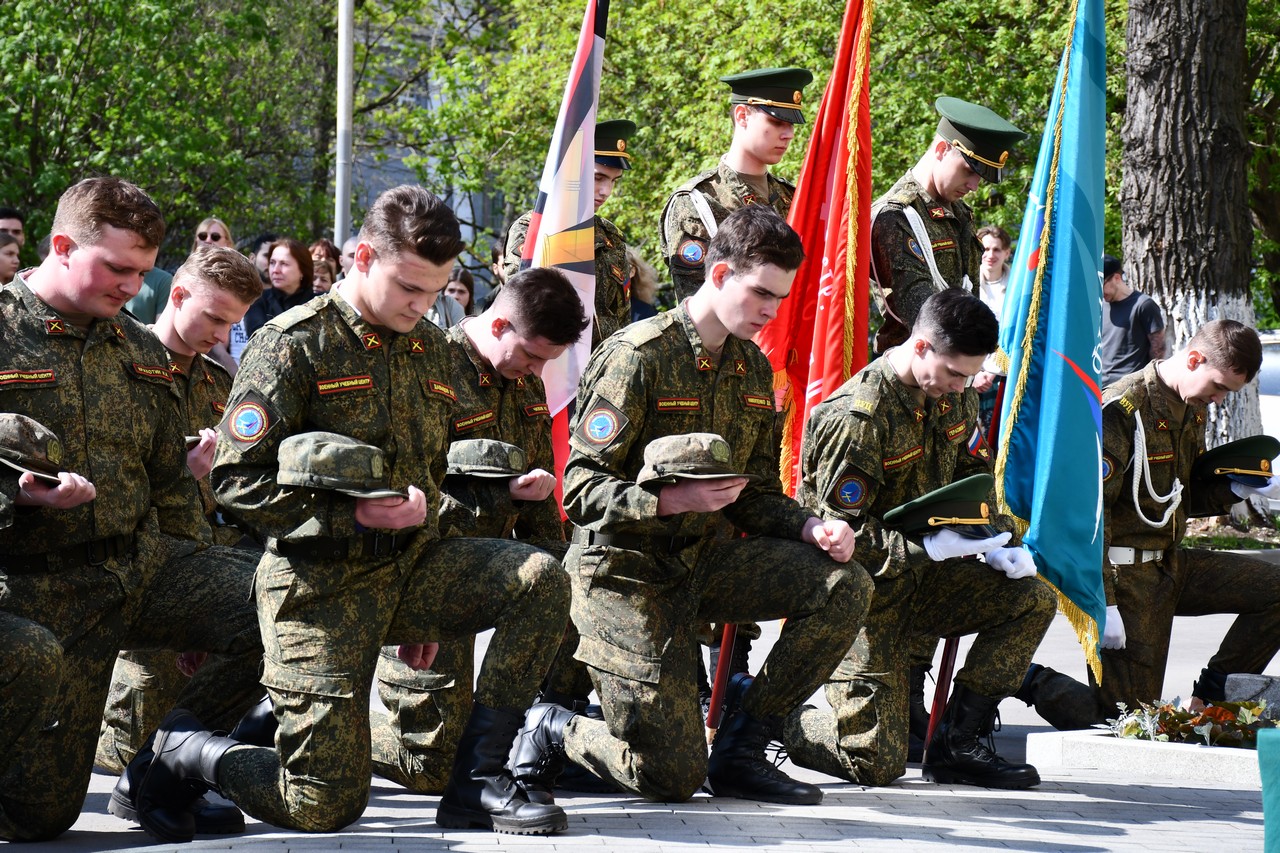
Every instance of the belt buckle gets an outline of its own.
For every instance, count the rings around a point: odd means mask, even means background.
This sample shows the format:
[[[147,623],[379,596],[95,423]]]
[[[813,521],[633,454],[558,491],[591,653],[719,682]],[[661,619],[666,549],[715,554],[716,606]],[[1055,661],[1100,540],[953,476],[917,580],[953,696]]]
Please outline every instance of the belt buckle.
[[[380,557],[394,556],[395,552],[397,534],[384,534],[380,532],[374,532],[372,535],[372,552],[371,556]]]
[[[108,540],[98,540],[92,542],[86,543],[86,556],[87,564],[92,567],[101,567],[111,558],[110,549],[108,546]],[[95,556],[98,554],[102,556]]]

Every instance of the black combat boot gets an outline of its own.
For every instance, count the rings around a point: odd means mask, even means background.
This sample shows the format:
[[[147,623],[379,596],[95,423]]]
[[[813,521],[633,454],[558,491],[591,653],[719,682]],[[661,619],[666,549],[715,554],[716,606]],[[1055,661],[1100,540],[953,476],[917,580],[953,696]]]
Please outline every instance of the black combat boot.
[[[774,732],[779,726],[778,722],[756,717],[740,709],[726,720],[717,733],[708,763],[708,781],[714,795],[777,803],[800,805],[821,803],[822,793],[819,788],[790,778],[767,759],[765,749],[775,737]]]
[[[1209,704],[1225,701],[1225,685],[1227,674],[1218,672],[1205,667],[1202,671],[1199,678],[1193,685],[1192,695]]]
[[[973,693],[965,685],[957,684],[928,749],[922,771],[923,779],[940,783],[962,784],[1001,789],[1023,789],[1039,784],[1040,779],[1035,768],[1028,764],[1012,764],[1003,760],[979,740],[979,732],[1000,700]]]
[[[572,711],[554,703],[539,703],[530,708],[510,756],[509,768],[514,778],[531,803],[546,804],[554,803],[553,790],[566,762],[564,750],[564,731],[567,723],[577,715]]]
[[[617,793],[623,791],[611,780],[606,780],[601,778],[587,768],[571,760],[566,756],[563,763],[563,769],[555,782],[555,787],[565,790],[590,793]],[[604,720],[601,706],[590,704],[586,698],[576,698],[567,694],[544,688],[539,697],[539,703],[553,703],[574,713],[586,716],[592,719]],[[524,788],[531,802],[553,802],[540,795],[546,793],[538,789]],[[534,795],[535,790],[539,791],[539,796]]]
[[[126,767],[115,786],[108,801],[108,811],[113,815],[129,822],[138,823],[138,817],[135,794],[154,758],[153,746],[155,735],[153,734],[144,744],[135,757]],[[194,819],[193,830],[195,834],[237,834],[245,831],[244,815],[233,805],[217,805],[200,795],[190,803],[188,810]]]
[[[476,703],[460,739],[450,779],[440,800],[435,820],[440,827],[460,829],[479,827],[502,833],[529,835],[553,833],[567,829],[567,819],[562,809],[552,803],[531,803],[504,766],[522,719],[519,714],[487,707]]]
[[[229,735],[231,739],[244,744],[266,747],[274,747],[278,722],[274,714],[273,705],[269,695],[265,695],[243,715]]]
[[[924,748],[930,721],[930,714],[925,702],[925,688],[928,669],[922,666],[912,666],[909,671],[909,712],[908,761],[914,763],[922,762],[924,755]]]
[[[176,708],[163,719],[154,736],[152,761],[136,790],[135,799],[138,819],[144,830],[159,840],[170,843],[189,842],[195,833],[195,821],[190,811],[191,805],[208,789],[219,791],[217,769],[223,755],[238,742],[203,729],[198,719],[188,711]]]
[[[1029,707],[1036,705],[1036,686],[1041,673],[1048,675],[1055,674],[1055,671],[1035,663],[1031,663],[1020,687],[1012,696],[1022,701]]]

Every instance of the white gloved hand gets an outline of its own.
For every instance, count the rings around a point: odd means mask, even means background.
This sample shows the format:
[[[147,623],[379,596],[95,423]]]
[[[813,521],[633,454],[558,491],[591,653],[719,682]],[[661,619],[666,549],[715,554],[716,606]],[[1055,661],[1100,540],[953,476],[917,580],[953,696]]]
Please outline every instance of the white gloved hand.
[[[1269,480],[1267,485],[1262,487],[1254,487],[1233,481],[1230,488],[1236,496],[1242,499],[1247,499],[1255,495],[1270,499],[1280,499],[1280,479],[1273,475]]]
[[[1003,572],[1011,579],[1018,579],[1036,576],[1037,568],[1031,553],[1024,548],[1019,546],[996,548],[986,553],[985,560],[992,567]]]
[[[1005,545],[1011,537],[1011,533],[1005,532],[987,539],[976,540],[967,538],[952,530],[944,528],[938,532],[926,535],[923,539],[923,545],[931,560],[938,561],[959,557],[980,555]]]
[[[1126,643],[1126,635],[1123,621],[1117,606],[1107,606],[1101,647],[1105,649],[1118,650],[1124,648]]]

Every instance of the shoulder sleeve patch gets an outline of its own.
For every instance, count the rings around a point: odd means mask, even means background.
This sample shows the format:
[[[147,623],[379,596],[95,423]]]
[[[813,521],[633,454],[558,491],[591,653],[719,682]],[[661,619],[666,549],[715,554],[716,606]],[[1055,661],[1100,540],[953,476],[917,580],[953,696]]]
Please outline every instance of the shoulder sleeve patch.
[[[625,414],[606,400],[596,397],[579,420],[576,431],[577,437],[589,447],[603,450],[613,444],[628,426],[629,420]]]
[[[702,241],[689,238],[685,240],[678,246],[674,257],[684,266],[692,268],[702,266],[705,256],[705,245]]]
[[[278,417],[267,399],[256,391],[249,391],[244,398],[231,407],[219,425],[218,430],[242,447],[256,444],[269,433],[278,421]]]

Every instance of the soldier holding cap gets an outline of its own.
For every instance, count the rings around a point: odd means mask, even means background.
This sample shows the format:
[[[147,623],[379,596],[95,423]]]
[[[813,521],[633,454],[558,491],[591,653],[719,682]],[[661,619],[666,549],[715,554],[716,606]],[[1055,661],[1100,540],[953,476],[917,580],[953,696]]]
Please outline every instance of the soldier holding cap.
[[[562,558],[567,547],[558,505],[551,493],[555,484],[550,415],[540,374],[545,363],[558,357],[583,332],[588,322],[579,297],[565,276],[553,268],[531,268],[515,274],[481,315],[465,320],[445,334],[457,406],[450,419],[447,475],[442,486],[441,535],[519,539]],[[439,793],[444,787],[472,700],[474,641],[470,636],[441,644],[428,670],[410,664],[424,652],[410,648],[383,647],[377,668],[378,693],[390,716],[377,715],[373,733],[373,772],[419,793]]]
[[[1174,615],[1240,614],[1191,689],[1193,708],[1224,699],[1226,676],[1231,673],[1261,673],[1280,648],[1280,567],[1229,552],[1181,548],[1188,518],[1223,514],[1231,504],[1249,496],[1280,497],[1280,484],[1271,473],[1276,440],[1258,436],[1205,452],[1208,404],[1217,404],[1252,380],[1262,364],[1262,348],[1256,332],[1233,320],[1214,320],[1202,326],[1185,346],[1167,359],[1152,362],[1103,390],[1103,438],[1104,584],[1107,608],[1101,643],[1102,685],[1087,685],[1047,668],[1032,666],[1018,695],[1058,729],[1085,728],[1115,715],[1118,701],[1130,707],[1164,697],[1163,682]]]
[[[143,827],[169,842],[186,840],[173,815],[184,807],[184,779],[216,788],[252,815],[278,826],[309,831],[334,831],[356,820],[366,807],[371,780],[368,696],[381,646],[467,638],[495,628],[436,819],[441,826],[545,835],[566,827],[561,809],[528,803],[502,765],[561,633],[569,594],[563,570],[553,558],[525,544],[495,539],[440,539],[437,518],[450,424],[457,415],[458,395],[442,333],[423,319],[464,245],[457,220],[446,204],[420,187],[403,185],[380,194],[365,218],[351,273],[328,293],[273,319],[255,334],[245,352],[222,423],[211,480],[220,503],[269,543],[258,569],[256,591],[266,652],[262,682],[268,689],[279,726],[273,747],[252,747],[215,735],[189,714],[170,714],[158,731],[153,764],[138,793]],[[339,453],[328,478],[291,482],[287,440],[314,431],[340,433],[360,446]],[[395,492],[400,496],[352,496],[329,486],[353,456],[362,487]]]
[[[548,796],[563,755],[646,799],[687,800],[708,777],[716,795],[788,803],[817,803],[822,791],[787,777],[764,756],[767,743],[779,734],[778,722],[816,689],[851,642],[868,600],[869,579],[848,557],[853,544],[844,522],[823,523],[783,494],[779,480],[771,370],[751,338],[788,294],[804,252],[797,234],[769,208],[756,204],[731,213],[710,243],[704,287],[674,310],[629,326],[595,352],[580,383],[564,485],[566,513],[579,526],[566,560],[573,586],[572,617],[582,637],[575,656],[588,665],[605,717],[601,722],[548,703],[533,706],[513,756],[513,772],[528,789]],[[696,629],[702,621],[744,621],[788,618],[760,676],[743,695],[742,709],[721,726],[708,763],[694,675]]]
[[[593,347],[631,321],[630,269],[625,238],[614,223],[599,215],[598,211],[611,196],[625,172],[631,169],[632,152],[629,141],[637,132],[636,124],[628,120],[610,120],[597,123],[595,129],[594,184],[595,268],[596,286],[592,343]],[[508,230],[503,265],[507,281],[519,271],[532,215],[532,210],[519,217]]]
[[[766,204],[786,219],[796,187],[768,170],[781,160],[795,134],[794,124],[803,123],[803,90],[812,80],[813,74],[804,68],[788,67],[753,70],[719,78],[729,85],[733,134],[730,148],[715,168],[702,172],[677,188],[664,206],[661,223],[662,254],[669,264],[678,302],[695,293],[705,279],[705,258],[710,242],[721,222],[733,211],[748,204]]]
[[[34,840],[54,838],[78,819],[89,782],[113,665],[120,649],[173,649],[214,653],[184,687],[177,701],[209,718],[213,724],[229,729],[263,692],[257,678],[262,649],[255,611],[248,602],[254,561],[229,559],[209,546],[211,535],[184,453],[185,420],[164,345],[122,309],[153,265],[164,234],[164,220],[152,199],[138,187],[117,178],[99,177],[78,182],[58,200],[47,259],[0,289],[0,363],[6,410],[36,419],[61,438],[61,467],[73,472],[93,472],[92,480],[63,472],[55,484],[0,466],[1,510],[12,514],[0,522],[0,571],[5,576],[0,608],[47,630],[61,644],[63,680],[56,709],[45,707],[38,730],[25,730],[0,760],[0,838]],[[31,698],[7,696],[0,706],[0,731],[23,731],[23,722],[9,717],[31,707]],[[223,827],[244,826],[238,811],[222,808]],[[203,818],[203,809],[179,816],[188,826]]]
[[[946,288],[961,288],[976,295],[983,247],[975,236],[972,211],[962,200],[984,180],[995,184],[1003,178],[1011,148],[1027,135],[989,109],[953,97],[939,97],[934,105],[941,118],[926,154],[873,206],[872,247],[873,279],[883,322],[876,338],[876,350],[882,353],[906,339],[923,302],[933,293]]]
[[[1034,558],[1013,539],[1014,519],[991,511],[995,505],[990,453],[979,426],[977,393],[965,385],[998,343],[994,314],[975,295],[949,288],[926,299],[908,341],[872,362],[812,412],[805,432],[798,499],[825,518],[846,520],[857,532],[856,558],[871,571],[876,589],[863,631],[827,683],[826,694],[834,713],[807,707],[787,718],[785,744],[795,763],[864,785],[887,785],[904,774],[907,757],[909,644],[917,637],[976,635],[944,716],[925,755],[924,779],[1013,790],[1039,784],[1034,766],[1007,763],[977,739],[1002,698],[1014,693],[1057,608],[1053,590],[1037,580]]]

